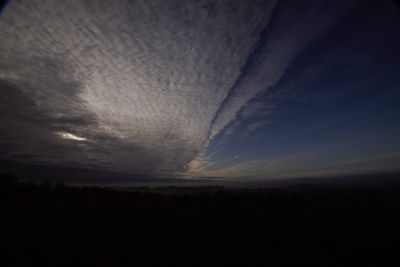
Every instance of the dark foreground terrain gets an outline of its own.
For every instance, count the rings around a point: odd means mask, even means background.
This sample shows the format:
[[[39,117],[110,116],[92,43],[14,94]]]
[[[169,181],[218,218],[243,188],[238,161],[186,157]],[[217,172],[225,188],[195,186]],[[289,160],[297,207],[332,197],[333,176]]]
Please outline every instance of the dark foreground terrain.
[[[139,188],[125,191],[94,187],[81,188],[46,184],[37,185],[25,182],[17,182],[9,175],[2,178],[0,190],[0,261],[0,266],[299,266],[400,266],[400,217],[399,212],[400,190],[397,186],[379,187],[333,187],[299,186],[281,189],[232,190],[216,187],[184,188],[161,188],[157,189]]]

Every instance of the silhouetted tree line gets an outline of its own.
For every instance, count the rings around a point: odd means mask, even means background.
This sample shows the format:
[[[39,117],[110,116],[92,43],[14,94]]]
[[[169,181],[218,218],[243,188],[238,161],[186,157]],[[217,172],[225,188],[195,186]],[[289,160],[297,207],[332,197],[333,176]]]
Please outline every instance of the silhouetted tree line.
[[[182,186],[148,187],[144,186],[119,188],[91,186],[69,186],[62,183],[53,184],[48,181],[38,184],[31,181],[21,180],[15,175],[11,173],[7,173],[0,176],[0,199],[13,198],[20,201],[27,200],[33,201],[38,200],[54,201],[64,199],[71,202],[76,201],[80,203],[87,202],[88,204],[105,205],[131,206],[136,202],[145,202],[161,204],[169,204],[195,205],[198,201],[201,205],[214,204],[241,206],[249,204],[253,205],[274,204],[300,204],[315,203],[316,199],[325,203],[332,202],[336,205],[342,202],[361,202],[361,204],[371,204],[375,201],[382,202],[391,202],[400,199],[398,194],[400,187],[396,186],[385,187],[331,186],[300,185],[283,188],[237,189],[230,189],[219,186],[208,186],[188,187]]]
[[[0,180],[0,266],[390,266],[398,260],[397,253],[400,242],[399,217],[400,190],[397,186],[379,187],[302,185],[283,188],[231,189],[220,187],[151,187],[113,188],[90,186],[78,187],[46,182],[39,184],[18,179],[14,174],[3,174]]]

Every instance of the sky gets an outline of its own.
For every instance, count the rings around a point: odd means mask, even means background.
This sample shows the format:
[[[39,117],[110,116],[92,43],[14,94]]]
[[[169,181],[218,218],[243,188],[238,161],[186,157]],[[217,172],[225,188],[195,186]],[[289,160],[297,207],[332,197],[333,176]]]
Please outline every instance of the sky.
[[[125,182],[139,181],[206,181],[235,182],[281,180],[312,177],[321,179],[342,176],[400,172],[400,11],[394,1],[341,0],[337,1],[261,0],[182,1],[178,0],[115,0],[46,1],[12,0],[1,10],[0,21],[0,169],[26,170],[30,172],[51,169],[53,176],[74,173],[74,182],[91,175],[111,184],[123,176]]]

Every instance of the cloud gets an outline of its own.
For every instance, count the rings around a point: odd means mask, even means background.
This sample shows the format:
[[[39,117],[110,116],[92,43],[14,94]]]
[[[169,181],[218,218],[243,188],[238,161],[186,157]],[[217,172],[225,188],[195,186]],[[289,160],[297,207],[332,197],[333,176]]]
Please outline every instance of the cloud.
[[[271,102],[254,101],[244,106],[244,107],[240,112],[240,118],[243,119],[249,119],[254,117],[255,116],[260,117],[264,117],[268,116],[275,107],[275,104]]]
[[[232,122],[251,99],[271,87],[278,81],[297,54],[342,16],[354,3],[350,0],[332,4],[313,0],[306,5],[291,1],[121,1],[57,1],[12,1],[4,12],[0,21],[0,75],[2,96],[9,99],[2,99],[0,132],[5,138],[1,145],[6,159],[17,159],[17,155],[30,154],[39,163],[91,165],[118,171],[156,175],[171,175],[208,166],[201,158],[211,159],[205,153],[208,143]],[[79,142],[54,134],[60,132],[86,139],[92,142]],[[245,109],[241,116],[251,116],[252,112]],[[33,159],[24,157],[27,162]]]
[[[268,125],[268,122],[266,121],[258,121],[253,123],[248,126],[247,125],[246,131],[247,133],[251,133],[264,126]]]
[[[87,138],[81,137],[78,136],[70,133],[63,132],[59,132],[57,133],[61,138],[65,139],[79,141],[87,141]]]
[[[320,178],[347,175],[357,175],[371,173],[375,173],[395,171],[399,171],[398,163],[400,159],[400,154],[379,156],[368,158],[363,158],[358,160],[342,161],[333,163],[317,164],[313,163],[318,160],[318,156],[325,155],[320,151],[308,151],[300,153],[277,158],[253,160],[251,161],[238,163],[221,169],[204,171],[200,174],[205,177],[219,177],[225,181],[262,180],[269,180],[308,177],[316,177]]]
[[[210,129],[210,138],[212,138],[225,128],[228,123],[236,118],[237,112],[259,94],[269,89],[276,84],[283,75],[293,59],[313,41],[320,37],[322,33],[334,25],[355,3],[355,1],[337,2],[328,4],[317,1],[307,2],[307,5],[299,5],[290,1],[282,2],[277,2],[271,21],[261,32],[258,40],[246,60],[245,64],[241,66],[241,72],[223,102],[216,114]]]

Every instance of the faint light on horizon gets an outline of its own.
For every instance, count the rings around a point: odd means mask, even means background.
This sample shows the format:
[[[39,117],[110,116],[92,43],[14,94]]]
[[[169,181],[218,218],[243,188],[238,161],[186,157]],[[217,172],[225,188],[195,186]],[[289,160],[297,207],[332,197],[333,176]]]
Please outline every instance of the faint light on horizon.
[[[79,141],[86,141],[87,139],[83,137],[80,137],[71,133],[63,132],[58,132],[57,134],[63,139]]]

